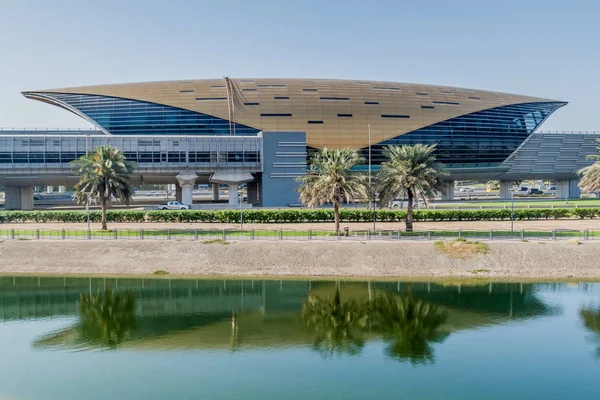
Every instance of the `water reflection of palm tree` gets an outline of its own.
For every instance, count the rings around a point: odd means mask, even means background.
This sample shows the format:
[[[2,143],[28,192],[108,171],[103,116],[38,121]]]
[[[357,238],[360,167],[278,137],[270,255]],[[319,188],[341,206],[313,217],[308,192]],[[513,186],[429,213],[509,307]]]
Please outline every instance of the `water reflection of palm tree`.
[[[600,306],[596,309],[589,307],[580,309],[580,315],[586,328],[595,333],[596,335],[596,339],[600,341]],[[596,357],[600,359],[600,346],[596,351]]]
[[[135,309],[135,305],[136,299],[132,291],[126,291],[122,293],[116,293],[107,288],[103,293],[98,292],[96,295],[81,294],[79,307],[80,319],[79,327],[81,338],[89,344],[104,347],[114,348],[119,344],[133,331],[137,328]]]
[[[302,318],[307,328],[315,334],[313,345],[325,358],[335,354],[340,355],[345,354],[354,355],[359,354],[365,344],[364,334],[368,321],[367,307],[354,300],[341,302],[339,289],[337,289],[333,298],[322,299],[318,297],[311,297],[305,302],[302,313]]]
[[[425,302],[410,295],[401,297],[387,294],[379,296],[373,301],[373,329],[381,334],[391,342],[387,350],[390,356],[402,362],[407,361],[414,365],[434,362],[433,350],[430,345],[430,341],[437,341],[443,339],[445,335],[439,334],[438,329],[447,320],[447,313],[438,309],[435,305]]]

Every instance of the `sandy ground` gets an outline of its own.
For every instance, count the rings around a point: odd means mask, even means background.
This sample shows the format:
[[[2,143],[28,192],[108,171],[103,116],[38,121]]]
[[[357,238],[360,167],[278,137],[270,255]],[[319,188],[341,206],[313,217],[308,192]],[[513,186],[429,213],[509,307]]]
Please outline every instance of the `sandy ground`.
[[[514,221],[515,229],[543,230],[560,229],[591,229],[600,230],[600,220],[561,219],[557,220]],[[457,221],[455,222],[418,222],[414,224],[414,230],[456,230],[460,228],[468,230],[510,229],[511,221]],[[200,223],[109,223],[108,229],[164,229],[168,228],[177,229],[240,229],[240,224]],[[244,224],[244,229],[289,229],[306,230],[310,229],[333,230],[333,223],[270,223],[268,224]],[[87,229],[87,223],[11,223],[9,224],[0,224],[0,229],[8,229],[12,228],[19,229]],[[404,223],[396,222],[377,222],[376,229],[404,229]],[[365,230],[374,228],[372,223],[341,223],[342,227]],[[101,229],[100,224],[91,224],[92,229]]]
[[[151,242],[117,241],[104,242],[68,241],[6,241],[0,244],[0,273],[107,274],[150,274],[157,270],[164,270],[174,275],[318,276],[395,277],[485,277],[508,278],[579,278],[600,279],[600,242],[586,242],[578,246],[564,242],[493,242],[489,244],[489,253],[464,259],[452,259],[437,251],[431,242],[348,243],[344,242],[263,242],[219,244],[202,244],[198,242],[182,242],[159,241]]]

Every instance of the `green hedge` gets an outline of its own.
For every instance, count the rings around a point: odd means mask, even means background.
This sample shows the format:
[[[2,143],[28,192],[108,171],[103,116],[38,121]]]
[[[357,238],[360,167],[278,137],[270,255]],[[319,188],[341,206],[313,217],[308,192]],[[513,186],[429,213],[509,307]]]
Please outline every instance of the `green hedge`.
[[[239,223],[240,211],[233,210],[226,210],[136,211],[119,211],[109,210],[107,214],[108,222],[206,222]],[[314,222],[333,222],[333,211],[329,209],[293,209],[271,210],[248,209],[243,211],[244,221],[250,223],[291,223]],[[511,220],[511,209],[499,209],[497,210],[415,210],[414,215],[414,221],[476,221]],[[0,222],[87,222],[87,216],[85,211],[0,211]],[[594,218],[600,216],[600,208],[578,208],[574,209],[521,209],[515,210],[515,220],[528,220],[570,218]],[[368,222],[373,220],[373,212],[365,209],[341,209],[341,222]],[[404,221],[406,214],[406,210],[376,210],[376,217],[378,222],[393,222]],[[100,211],[91,211],[90,216],[91,222],[99,222],[101,215]]]

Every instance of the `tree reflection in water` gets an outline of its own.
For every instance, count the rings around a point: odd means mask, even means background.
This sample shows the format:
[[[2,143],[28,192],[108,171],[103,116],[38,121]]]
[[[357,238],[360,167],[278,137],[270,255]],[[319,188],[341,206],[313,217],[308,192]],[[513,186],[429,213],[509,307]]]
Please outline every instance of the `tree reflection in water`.
[[[438,328],[447,321],[447,312],[439,310],[437,306],[416,298],[411,295],[403,296],[395,296],[388,294],[377,296],[373,303],[373,329],[379,333],[387,340],[391,342],[387,350],[388,354],[393,358],[402,362],[407,361],[414,365],[421,364],[434,363],[433,350],[429,342],[442,340],[446,336],[439,333]]]
[[[433,350],[429,342],[442,340],[446,336],[438,332],[438,328],[447,321],[447,312],[439,310],[437,306],[415,298],[411,295],[397,296],[386,294],[380,295],[368,302],[358,302],[354,300],[341,302],[339,289],[337,289],[333,298],[310,297],[304,304],[302,316],[306,326],[314,335],[313,346],[325,357],[345,354],[354,355],[360,353],[365,343],[365,336],[368,332],[381,335],[385,340],[390,342],[387,352],[393,358],[402,362],[407,361],[414,365],[434,362]]]
[[[341,302],[339,288],[333,298],[322,299],[318,297],[309,297],[303,306],[302,317],[307,328],[314,333],[313,347],[321,353],[323,357],[329,357],[335,354],[340,355],[344,354],[355,355],[360,353],[365,343],[364,332],[367,326],[368,316],[366,307],[354,300]]]
[[[600,342],[600,306],[596,309],[589,307],[585,307],[580,310],[580,316],[586,328],[595,333],[595,339]],[[596,350],[595,356],[600,360],[600,345]]]
[[[125,291],[121,293],[115,293],[111,289],[107,289],[102,293],[98,292],[96,295],[80,294],[79,314],[80,322],[78,328],[80,332],[80,338],[90,345],[113,348],[117,347],[129,334],[137,328],[135,309],[136,307],[136,300],[132,291]]]

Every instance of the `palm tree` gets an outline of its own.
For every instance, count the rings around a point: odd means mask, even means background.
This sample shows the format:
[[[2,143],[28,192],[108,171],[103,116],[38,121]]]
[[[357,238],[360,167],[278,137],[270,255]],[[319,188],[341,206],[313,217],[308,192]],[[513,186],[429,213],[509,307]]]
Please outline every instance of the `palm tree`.
[[[442,182],[441,178],[448,175],[442,164],[437,162],[434,153],[436,145],[426,145],[419,144],[412,146],[405,145],[399,146],[387,146],[383,152],[387,159],[382,165],[377,178],[381,204],[388,204],[396,198],[407,198],[406,231],[413,231],[413,204],[416,198],[420,196],[426,201],[442,190]]]
[[[363,334],[368,324],[368,314],[365,306],[353,300],[341,303],[339,289],[337,289],[334,298],[329,298],[311,297],[305,302],[301,316],[307,328],[315,334],[313,346],[325,357],[335,354],[339,355],[344,354],[355,355],[360,353],[365,342]]]
[[[132,291],[125,291],[123,294],[115,293],[108,288],[103,294],[99,292],[95,295],[81,294],[79,306],[80,318],[79,329],[81,334],[81,338],[88,344],[114,348],[123,341],[125,337],[137,328],[135,309],[136,300]]]
[[[134,191],[128,182],[136,164],[126,160],[124,155],[119,149],[109,146],[98,146],[90,153],[83,156],[78,159],[71,162],[75,173],[80,176],[79,183],[75,186],[77,202],[80,204],[86,204],[91,199],[100,202],[102,207],[102,229],[107,231],[106,216],[107,204],[112,197],[119,198],[122,203],[129,204]]]
[[[580,189],[585,192],[596,192],[600,191],[600,155],[589,155],[586,159],[592,160],[596,160],[592,165],[585,167],[578,171],[578,175],[580,175],[581,179],[579,185]],[[596,148],[600,151],[600,145]],[[597,142],[600,143],[600,139],[597,139]]]
[[[351,169],[364,161],[357,150],[349,149],[332,149],[324,148],[313,155],[306,175],[296,178],[300,183],[298,190],[300,194],[300,201],[305,205],[312,207],[332,202],[334,209],[335,231],[339,232],[340,219],[339,210],[340,203],[344,201],[351,201],[355,199],[363,199],[367,198],[365,175],[360,173],[352,172]]]
[[[373,322],[372,329],[380,333],[391,342],[387,351],[390,356],[401,361],[408,361],[413,365],[434,362],[433,351],[429,343],[431,341],[438,341],[445,337],[436,330],[447,320],[447,312],[439,311],[437,306],[418,299],[410,295],[400,297],[388,294],[376,297],[373,303]]]
[[[486,182],[486,188],[492,190],[497,190],[500,186],[500,181],[498,180],[490,180]]]

